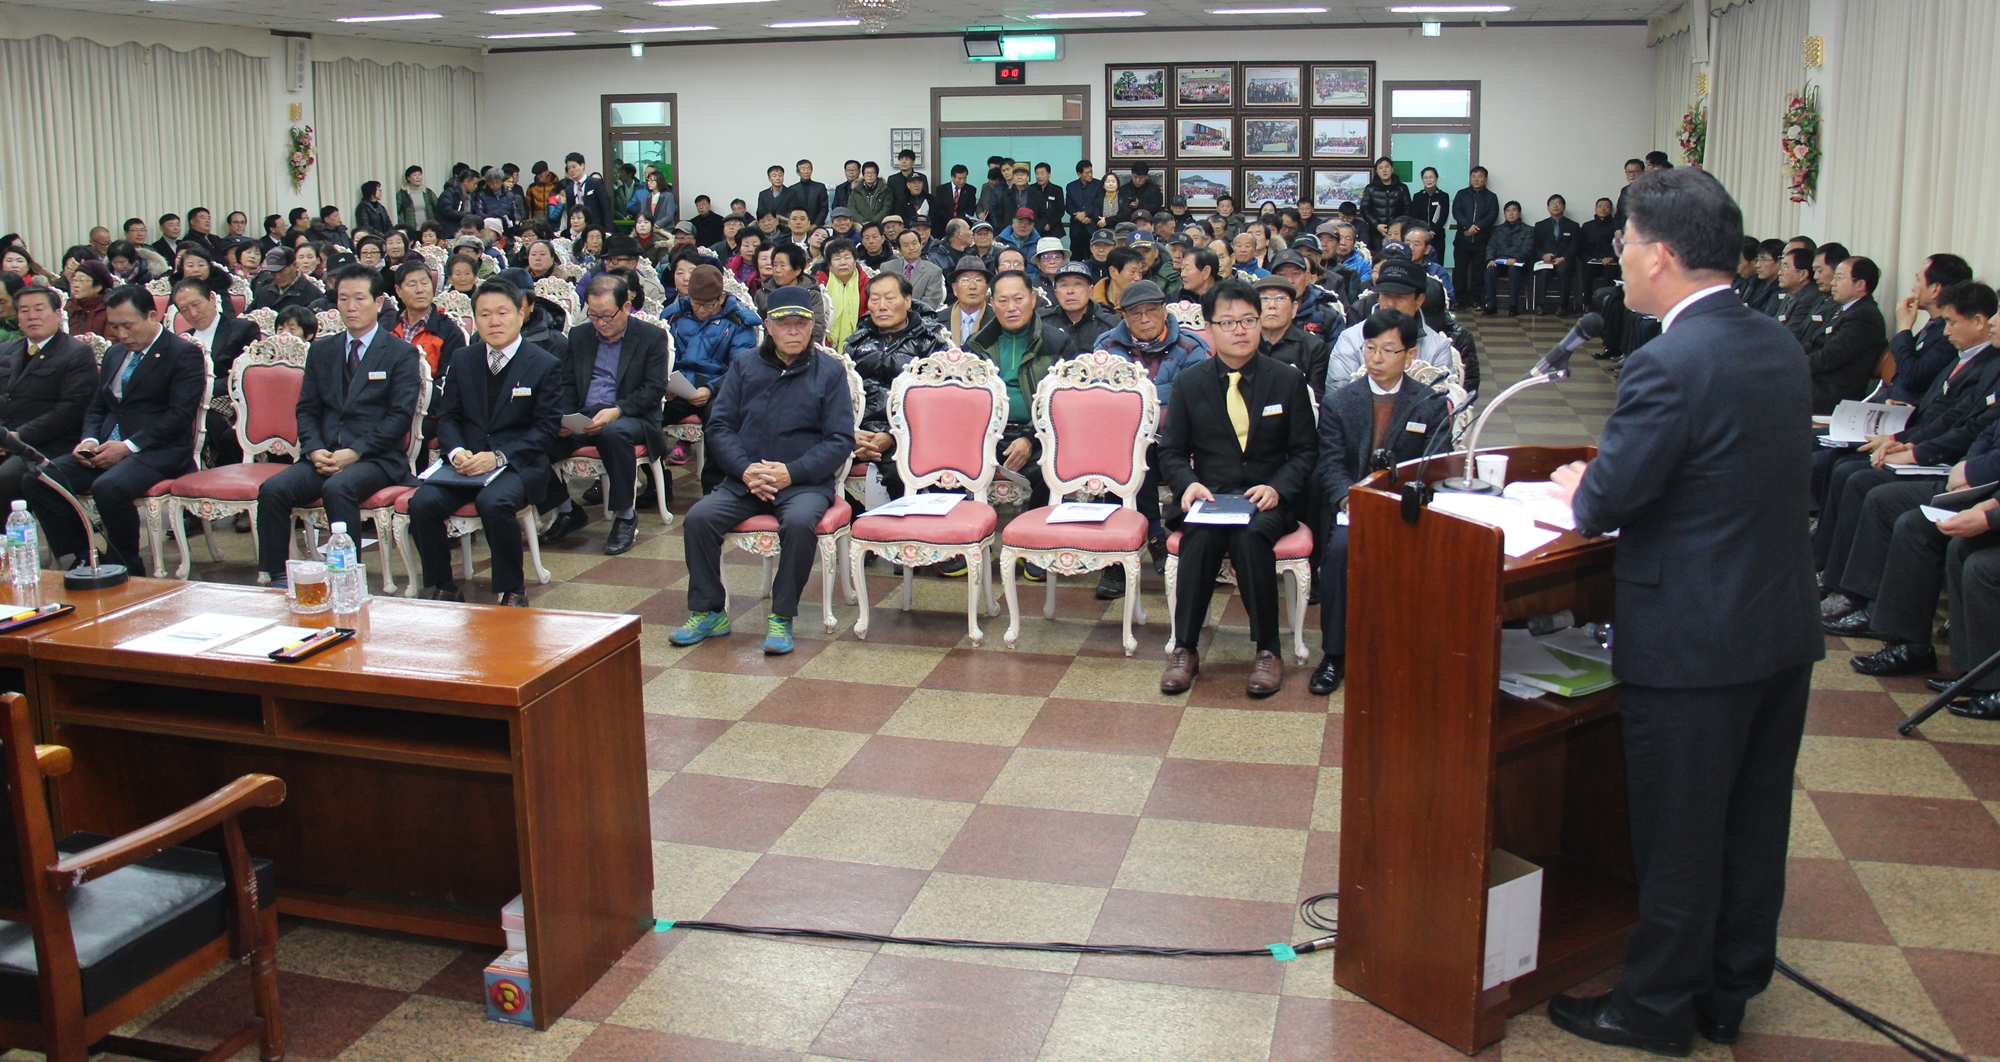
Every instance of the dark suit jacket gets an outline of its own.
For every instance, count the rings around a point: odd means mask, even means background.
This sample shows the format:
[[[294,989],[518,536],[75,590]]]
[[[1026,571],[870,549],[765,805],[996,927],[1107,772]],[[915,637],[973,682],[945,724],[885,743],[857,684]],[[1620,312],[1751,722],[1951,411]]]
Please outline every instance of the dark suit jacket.
[[[934,235],[942,240],[944,223],[953,218],[960,218],[972,221],[977,215],[978,189],[968,183],[961,187],[947,182],[939,187],[935,194],[932,218]]]
[[[507,464],[521,475],[528,499],[539,498],[545,486],[550,454],[560,423],[562,362],[556,356],[524,339],[498,377],[488,371],[486,343],[474,342],[454,353],[438,422],[439,456],[446,458],[459,447],[475,452],[495,451],[506,456]],[[490,396],[498,394],[497,412]]]
[[[1813,415],[1830,414],[1841,399],[1861,399],[1870,390],[1876,367],[1887,346],[1887,333],[1884,319],[1875,298],[1871,295],[1855,301],[1850,307],[1837,310],[1829,305],[1830,315],[1819,336],[1807,346],[1813,389]]]
[[[1566,260],[1566,264],[1573,265],[1577,262],[1577,249],[1580,237],[1580,225],[1567,217],[1560,219],[1546,218],[1535,224],[1533,232],[1533,256],[1538,262],[1544,254],[1551,254]]]
[[[658,326],[635,318],[629,320],[622,340],[615,376],[617,404],[621,416],[641,419],[647,426],[647,445],[653,454],[664,454],[665,442],[660,427],[668,373],[666,332]],[[603,407],[585,407],[600,339],[593,324],[585,323],[570,331],[567,343],[569,371],[562,376],[561,411],[595,414]]]
[[[1618,383],[1618,402],[1572,504],[1580,530],[1593,535],[1620,528],[1614,561],[1616,646],[1613,672],[1623,681],[1654,687],[1709,687],[1754,681],[1825,655],[1807,524],[1812,454],[1811,379],[1794,341],[1780,324],[1743,306],[1732,291],[1721,291],[1686,307],[1669,330],[1629,354]]]
[[[0,424],[12,429],[17,435],[52,458],[73,448],[81,438],[81,427],[99,374],[92,349],[67,333],[57,333],[24,369],[28,341],[24,336],[0,345]]]
[[[1354,380],[1321,397],[1318,426],[1319,448],[1317,477],[1329,511],[1338,509],[1352,485],[1368,475],[1374,449],[1374,396],[1367,378]],[[1426,446],[1441,433],[1449,433],[1451,403],[1447,395],[1406,375],[1393,403],[1380,448],[1393,449],[1397,463],[1422,457]],[[1448,441],[1438,443],[1439,449],[1449,445]]]
[[[108,442],[115,428],[122,429],[122,438],[140,448],[132,457],[166,477],[193,471],[194,417],[206,405],[205,366],[200,348],[191,341],[163,330],[149,349],[134,354],[122,345],[113,345],[105,354],[95,390],[83,420],[82,437]],[[141,357],[120,398],[112,391],[128,357]]]
[[[1304,375],[1317,400],[1324,385],[1329,357],[1329,344],[1319,336],[1306,332],[1295,324],[1275,343],[1267,339],[1260,340],[1260,352],[1299,369]]]
[[[213,347],[208,353],[214,376],[211,392],[214,396],[228,395],[228,375],[237,357],[261,336],[261,331],[253,320],[235,316],[221,316],[218,321]]]
[[[565,204],[582,207],[589,222],[609,232],[612,228],[613,206],[610,196],[601,177],[593,175],[588,175],[579,181],[564,179],[558,182],[565,195]]]
[[[319,450],[353,449],[360,455],[359,462],[377,464],[396,482],[408,475],[407,439],[420,392],[419,361],[423,355],[415,346],[393,335],[389,328],[379,326],[351,379],[346,376],[347,333],[343,331],[315,340],[309,349],[304,376],[296,407],[298,434],[302,455]]]
[[[1214,356],[1175,375],[1159,446],[1160,474],[1178,498],[1197,481],[1216,494],[1236,494],[1258,485],[1270,485],[1295,513],[1303,511],[1303,492],[1308,489],[1318,453],[1317,433],[1313,418],[1311,392],[1298,369],[1259,354],[1246,365],[1247,376],[1241,385],[1251,421],[1247,447],[1239,445],[1226,409],[1227,365]]]
[[[2000,415],[2000,400],[1994,396],[2000,385],[2000,350],[1989,344],[1954,374],[1957,363],[1955,349],[1951,367],[1937,373],[1918,404],[1909,424],[1897,436],[1899,441],[1915,443],[1916,464],[1953,464],[1962,459],[1988,423]]]

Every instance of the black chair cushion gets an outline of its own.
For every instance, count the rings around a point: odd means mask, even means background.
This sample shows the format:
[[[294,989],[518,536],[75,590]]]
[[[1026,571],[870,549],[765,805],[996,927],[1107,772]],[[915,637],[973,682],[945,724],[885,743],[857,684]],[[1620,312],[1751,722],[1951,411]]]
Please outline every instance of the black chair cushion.
[[[178,846],[68,892],[69,915],[81,971],[83,1003],[86,1014],[97,1011],[227,932],[230,902],[219,855]],[[0,920],[0,1019],[30,1023],[41,1020],[37,956],[29,924]],[[276,898],[275,878],[269,860],[253,860],[260,907],[269,907]],[[67,856],[112,839],[108,836],[78,832],[57,842],[57,852]]]

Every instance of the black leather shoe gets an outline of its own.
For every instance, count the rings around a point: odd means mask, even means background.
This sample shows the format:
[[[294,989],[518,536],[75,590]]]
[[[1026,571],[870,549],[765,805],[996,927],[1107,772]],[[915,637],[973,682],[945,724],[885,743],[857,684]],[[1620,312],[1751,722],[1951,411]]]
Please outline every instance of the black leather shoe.
[[[464,602],[464,596],[462,590],[453,586],[448,588],[442,587],[431,587],[424,590],[420,595],[424,600],[458,602]]]
[[[558,512],[550,526],[539,537],[540,543],[545,546],[560,543],[575,534],[590,523],[592,519],[582,505],[574,505],[566,512]]]
[[[1823,621],[1823,629],[1828,633],[1844,637],[1867,637],[1873,633],[1870,624],[1871,620],[1867,609],[1861,609],[1844,614],[1836,619]]]
[[[1848,615],[1864,607],[1863,603],[1837,590],[1828,592],[1820,604],[1820,612],[1823,620],[1834,620]]]
[[[504,593],[500,596],[498,604],[505,607],[517,607],[524,608],[530,605],[524,592],[514,591]]]
[[[1120,599],[1126,594],[1126,582],[1125,571],[1122,566],[1113,566],[1103,569],[1099,582],[1095,590],[1095,598],[1106,601]]]
[[[1954,716],[1982,721],[2000,721],[2000,692],[1988,692],[1969,700],[1950,704],[1949,710]]]
[[[1689,1057],[1693,1051],[1693,1038],[1690,1033],[1676,1037],[1643,1033],[1630,1027],[1625,1016],[1615,1007],[1610,994],[1593,997],[1556,996],[1549,1000],[1548,1012],[1551,1022],[1559,1028],[1588,1040],[1609,1045],[1629,1047],[1668,1057]]]
[[[1950,639],[1950,623],[1948,619],[1946,622],[1939,627],[1935,633],[1935,641],[1948,643]]]
[[[1853,657],[1850,662],[1854,670],[1862,674],[1880,677],[1913,675],[1936,671],[1937,662],[1932,646],[1913,643],[1900,643],[1886,646],[1875,653]]]
[[[604,549],[605,555],[619,555],[633,548],[636,535],[636,516],[629,518],[614,518]]]
[[[1938,677],[1925,679],[1925,685],[1934,692],[1943,693],[1958,681],[1957,677],[1950,678]]]
[[[1738,1042],[1742,1030],[1741,1021],[1730,1023],[1717,1021],[1697,1013],[1696,1022],[1697,1030],[1703,1039],[1715,1044],[1728,1045]]]
[[[1341,686],[1344,676],[1344,656],[1326,655],[1310,677],[1308,687],[1310,694],[1323,696],[1329,695]]]
[[[582,497],[583,505],[595,506],[603,504],[602,489],[601,484],[593,482],[587,488]]]

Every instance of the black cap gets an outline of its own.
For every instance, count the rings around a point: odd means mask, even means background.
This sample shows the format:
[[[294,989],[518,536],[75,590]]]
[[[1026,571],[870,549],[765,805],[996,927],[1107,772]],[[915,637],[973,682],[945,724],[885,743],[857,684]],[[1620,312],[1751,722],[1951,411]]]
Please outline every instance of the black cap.
[[[1407,258],[1386,258],[1376,264],[1373,273],[1373,287],[1379,292],[1403,294],[1417,294],[1427,291],[1428,277],[1421,266]]]
[[[1151,280],[1141,280],[1128,285],[1120,295],[1119,309],[1124,310],[1151,303],[1165,303],[1166,297],[1162,289]]]
[[[1115,245],[1117,241],[1111,230],[1100,228],[1093,233],[1089,241],[1091,245]]]
[[[1289,294],[1296,300],[1297,296],[1297,290],[1291,281],[1274,273],[1257,279],[1253,284],[1253,288],[1258,291],[1269,290],[1281,290]]]
[[[1189,205],[1187,196],[1178,194],[1172,197],[1169,205],[1175,207],[1185,207]]]
[[[1270,269],[1274,273],[1280,268],[1287,265],[1295,266],[1310,273],[1312,268],[1305,258],[1296,251],[1285,250],[1279,252],[1271,258]]]
[[[993,272],[982,257],[975,255],[965,255],[959,259],[949,274],[948,281],[954,283],[959,276],[968,272],[976,272],[991,280]]]
[[[629,236],[619,235],[608,237],[603,241],[601,258],[606,259],[617,257],[642,257],[642,251],[636,238]]]
[[[1087,282],[1094,284],[1096,278],[1094,270],[1088,265],[1079,261],[1071,261],[1066,263],[1057,270],[1056,277],[1058,281],[1065,276],[1077,276],[1082,278]]]

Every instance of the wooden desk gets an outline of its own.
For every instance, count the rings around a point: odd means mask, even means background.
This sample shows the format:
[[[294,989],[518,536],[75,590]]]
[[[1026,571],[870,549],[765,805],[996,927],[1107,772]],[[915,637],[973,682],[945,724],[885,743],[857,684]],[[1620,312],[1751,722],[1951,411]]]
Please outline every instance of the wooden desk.
[[[95,619],[105,614],[172,591],[182,585],[174,580],[133,579],[118,586],[98,591],[66,591],[61,572],[45,571],[41,574],[39,604],[66,603],[75,606],[75,612],[0,636],[0,688],[25,692],[23,672],[30,666],[32,642],[53,632]],[[0,578],[0,606],[18,601],[9,582]]]
[[[544,1028],[567,1010],[652,924],[652,871],[636,617],[372,598],[359,639],[294,665],[241,657],[137,653],[115,646],[202,612],[252,615],[303,626],[325,625],[331,615],[292,618],[281,592],[248,587],[133,579],[131,604],[29,638],[31,695],[44,739],[72,747],[77,767],[52,786],[58,829],[125,832],[246,772],[265,772],[285,779],[290,794],[283,807],[244,818],[252,852],[276,861],[281,912],[412,933],[502,945],[499,907],[523,893],[537,1024]]]

